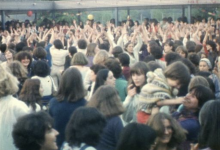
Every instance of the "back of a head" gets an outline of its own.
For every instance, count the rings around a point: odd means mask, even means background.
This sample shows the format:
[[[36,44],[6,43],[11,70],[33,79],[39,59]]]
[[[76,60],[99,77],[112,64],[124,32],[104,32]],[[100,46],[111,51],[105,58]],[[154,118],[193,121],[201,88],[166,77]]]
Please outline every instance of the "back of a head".
[[[80,39],[77,44],[79,49],[86,49],[87,47],[87,43],[84,39]]]
[[[104,50],[101,50],[97,52],[93,60],[93,64],[99,64],[104,65],[105,61],[107,60],[109,56],[108,57],[108,52]]]
[[[123,48],[122,50],[121,46],[117,46],[113,48],[113,50],[112,54],[113,54],[115,58],[118,58],[119,55],[123,53]]]
[[[121,54],[120,55],[119,53],[118,58],[122,66],[129,66],[130,62],[130,56],[129,58],[128,54],[124,53]]]
[[[97,64],[98,65],[94,65],[90,67],[91,70],[96,74],[97,74],[99,70],[107,68],[105,66]]]
[[[188,53],[195,52],[196,44],[194,41],[187,41],[186,46],[186,47],[188,51]]]
[[[36,47],[38,48],[34,49],[33,53],[33,57],[38,60],[39,59],[46,59],[47,52],[46,51],[43,47]]]
[[[207,79],[201,76],[194,76],[190,81],[188,88],[188,90],[189,90],[198,85],[202,85],[203,86],[209,87],[209,84],[207,80],[205,80]]]
[[[19,52],[23,50],[23,46],[24,47],[27,45],[23,42],[18,42],[20,43],[16,44],[16,52]]]
[[[81,52],[77,52],[73,57],[71,61],[71,65],[77,65],[84,66],[88,64],[88,60],[86,56],[84,56],[86,55]]]
[[[53,42],[55,48],[60,50],[61,49],[65,48],[64,47],[61,41],[61,40],[58,39]]]
[[[123,129],[118,142],[117,149],[115,150],[150,150],[151,146],[152,145],[153,145],[156,138],[156,132],[150,127],[146,125],[142,124],[134,123],[130,123]]]
[[[191,77],[190,74],[189,70],[186,65],[185,66],[182,62],[178,61],[176,62],[175,62],[170,65],[165,69],[164,74],[166,78],[169,78],[175,80],[179,80],[179,84],[182,84],[180,85],[184,84],[189,83]]]
[[[38,62],[37,60],[33,67],[33,74],[40,77],[45,77],[49,75],[50,73],[50,68],[46,61],[42,60],[38,60]]]
[[[105,42],[99,45],[99,49],[102,49],[108,52],[109,52],[109,50],[110,46],[108,42]]]
[[[63,101],[65,97],[70,102],[74,102],[79,100],[83,98],[85,96],[83,84],[82,76],[78,69],[71,67],[64,71],[64,73],[62,75],[60,84],[57,95],[57,100],[59,101]]]
[[[52,118],[46,113],[42,111],[38,112],[29,114],[22,117],[18,119],[18,120],[14,126],[12,134],[14,141],[15,146],[20,150],[40,150],[45,141],[45,135],[48,130],[49,132],[49,130],[53,124]]]
[[[0,46],[0,50],[2,53],[6,53],[5,52],[7,48],[7,45],[5,44],[1,44]]]
[[[70,52],[71,56],[74,56],[75,53],[77,53],[77,51],[76,47],[72,46],[70,47],[69,48],[69,54]]]
[[[162,70],[162,68],[158,63],[154,61],[151,61],[147,63],[147,65],[150,70],[150,71],[154,72],[156,69],[161,68]]]
[[[121,77],[122,70],[119,62],[115,59],[109,58],[105,63],[105,65],[108,69],[112,71],[113,74],[116,79],[120,77]]]
[[[213,150],[218,150],[220,146],[220,142],[219,144],[220,139],[219,134],[220,136],[220,127],[219,129],[220,123],[220,101],[218,100],[211,100],[207,102],[206,102],[202,108],[200,112],[199,119],[201,126],[201,128],[199,138],[199,145],[202,150],[202,148],[206,148],[208,147]]]
[[[151,48],[151,54],[155,57],[153,58],[158,59],[162,58],[163,54],[163,51],[161,47],[159,46],[155,46]]]
[[[165,60],[167,62],[167,66],[168,66],[172,63],[176,61],[180,61],[182,58],[180,55],[174,52],[171,52],[167,54],[166,53]]]
[[[85,143],[90,146],[95,146],[98,144],[102,131],[106,124],[105,118],[96,108],[86,107],[79,107],[81,108],[77,108],[72,115],[67,125],[66,130],[66,140],[70,146],[79,146],[83,143]]]

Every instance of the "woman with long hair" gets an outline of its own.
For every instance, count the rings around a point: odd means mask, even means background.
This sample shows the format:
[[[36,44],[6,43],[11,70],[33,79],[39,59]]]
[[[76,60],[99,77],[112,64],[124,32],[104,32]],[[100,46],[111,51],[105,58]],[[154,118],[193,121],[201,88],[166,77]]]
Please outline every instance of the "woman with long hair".
[[[146,83],[147,77],[146,75],[149,70],[146,63],[144,62],[137,62],[131,67],[130,74],[130,82],[127,89],[127,95],[124,102],[123,101],[123,105],[126,109],[126,111],[123,115],[123,120],[128,123],[130,122],[137,121],[136,113],[137,113],[138,100],[139,94],[142,88]]]
[[[10,72],[18,79],[19,83],[19,89],[17,93],[19,96],[20,90],[21,90],[23,85],[25,81],[28,77],[27,75],[28,73],[24,66],[20,63],[22,62],[16,61],[14,61],[10,63],[9,66]]]
[[[40,104],[42,95],[43,93],[43,89],[39,79],[27,79],[24,84],[21,90],[19,97],[19,99],[25,102],[29,108],[29,112],[36,112],[41,110]]]
[[[15,60],[17,60],[21,62],[24,67],[27,71],[28,72],[28,76],[30,76],[31,72],[32,57],[30,53],[25,51],[22,51],[18,53],[15,55]]]
[[[86,54],[88,61],[88,65],[86,66],[91,67],[93,65],[93,61],[95,54],[99,51],[98,46],[96,43],[91,43],[87,46],[87,50]]]
[[[77,108],[85,105],[86,104],[86,100],[84,98],[85,94],[82,79],[81,73],[77,69],[73,67],[74,68],[69,68],[64,72],[62,76],[60,85],[57,94],[57,96],[50,100],[49,107],[49,113],[52,117],[54,120],[54,126],[56,130],[60,133],[57,138],[57,143],[59,148],[60,148],[65,138],[64,134],[65,132],[65,128],[69,120],[71,115],[75,110]]]
[[[109,85],[104,85],[100,87],[99,87],[90,100],[87,105],[87,107],[93,107],[99,110],[105,117],[107,121],[107,124],[104,130],[98,145],[96,146],[97,150],[111,150],[116,148],[117,143],[120,133],[123,128],[122,120],[120,119],[119,115],[121,115],[124,111],[124,109],[120,100],[120,98],[115,88]]]
[[[185,140],[186,136],[185,134],[186,134],[185,130],[181,128],[181,127],[176,120],[171,117],[170,115],[163,113],[158,113],[156,114],[151,116],[147,124],[148,125],[153,128],[156,132],[157,136],[155,144],[153,150],[175,150],[179,149],[177,147]]]

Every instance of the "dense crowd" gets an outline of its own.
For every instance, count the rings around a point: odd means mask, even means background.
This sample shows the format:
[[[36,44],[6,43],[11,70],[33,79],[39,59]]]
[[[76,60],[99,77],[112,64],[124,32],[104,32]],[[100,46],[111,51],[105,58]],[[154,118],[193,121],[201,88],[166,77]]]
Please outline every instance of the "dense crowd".
[[[1,31],[0,38],[0,150],[102,150],[220,150],[220,94],[220,19],[192,17],[192,23],[188,23],[185,17],[174,20],[170,17],[159,22],[155,19],[145,19],[143,23],[133,20],[128,16],[126,20],[119,22],[117,27],[113,18],[104,25],[94,20],[90,14],[86,23],[73,21],[72,24],[45,19],[38,27],[35,22],[30,23],[27,19],[25,22],[11,21],[6,23],[6,29]]]

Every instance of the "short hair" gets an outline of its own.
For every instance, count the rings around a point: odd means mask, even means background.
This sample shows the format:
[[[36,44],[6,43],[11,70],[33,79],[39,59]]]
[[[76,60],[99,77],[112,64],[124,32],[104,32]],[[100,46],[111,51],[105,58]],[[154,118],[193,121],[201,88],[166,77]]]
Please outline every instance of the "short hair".
[[[147,65],[150,71],[154,72],[156,69],[161,68],[162,70],[162,68],[158,63],[154,61],[151,61],[147,63]]]
[[[33,53],[33,57],[38,60],[39,59],[46,59],[46,57],[47,53],[43,47],[38,47],[34,49]]]
[[[43,60],[38,60],[37,62],[36,60],[33,66],[33,70],[32,70],[34,75],[41,77],[45,77],[49,75],[50,75],[50,68],[48,64]]]
[[[169,52],[171,53],[166,54],[165,59],[167,66],[168,66],[172,63],[176,61],[180,61],[182,58],[180,55],[174,52]]]
[[[194,76],[190,81],[188,88],[188,90],[189,90],[198,85],[202,85],[203,86],[209,87],[209,83],[205,77],[199,76]]]
[[[196,54],[190,54],[188,57],[188,58],[195,66],[199,66],[200,61],[200,57]]]
[[[151,47],[150,51],[151,50],[150,54],[151,52],[151,55],[153,55],[155,59],[159,59],[163,57],[163,52],[160,46],[153,46],[155,47]]]
[[[164,44],[165,45],[170,45],[168,46],[172,47],[172,51],[175,51],[174,46],[174,42],[172,40],[168,39]]]
[[[112,54],[113,54],[115,58],[118,58],[119,55],[123,53],[123,48],[122,50],[121,46],[117,46],[113,48]]]
[[[96,108],[80,107],[81,108],[77,108],[72,115],[66,127],[66,140],[70,146],[80,146],[82,142],[90,146],[95,146],[98,144],[100,137],[101,134],[106,124],[106,122],[105,118]]]
[[[8,48],[9,49],[16,51],[15,50],[16,45],[13,43],[9,43]]]
[[[186,131],[182,128],[176,120],[169,115],[165,113],[158,113],[154,115],[152,115],[149,119],[149,120],[147,124],[151,127],[156,131],[158,137],[162,137],[164,135],[164,131],[165,129],[163,124],[163,120],[167,119],[170,122],[172,130],[173,131],[172,136],[168,144],[166,145],[170,148],[173,148],[177,146],[182,143],[186,138],[186,134],[185,136]]]
[[[188,56],[188,52],[186,48],[184,47],[186,46],[179,46],[174,50],[178,53],[181,52],[185,53],[186,58],[185,56],[186,59]]]
[[[209,41],[206,42],[206,45],[210,45],[211,46],[213,51],[216,51],[216,45],[214,41],[209,40]]]
[[[200,112],[199,118],[201,126],[199,137],[198,139],[200,148],[204,148],[208,147],[214,150],[215,150],[219,149],[220,145],[219,140],[220,142],[220,136],[219,138],[220,132],[220,127],[219,129],[220,123],[220,117],[219,119],[220,113],[220,101],[218,100],[211,100],[207,102],[206,102],[202,108]]]
[[[94,56],[95,54],[95,49],[97,46],[97,44],[95,43],[90,43],[87,47],[87,51],[86,56]]]
[[[62,40],[56,39],[56,41],[55,39],[53,43],[55,48],[60,50],[61,49],[65,48],[64,47],[61,41]]]
[[[86,49],[87,48],[87,44],[86,40],[82,39],[78,40],[78,44],[77,42],[78,48],[82,49]]]
[[[23,42],[20,42],[16,44],[16,52],[19,52],[23,50],[23,48],[27,45]]]
[[[77,50],[75,46],[71,46],[71,48],[70,46],[68,50],[72,57],[73,57],[76,52],[77,54]]]
[[[109,85],[104,85],[100,87],[99,87],[91,98],[87,105],[87,107],[93,107],[98,109],[104,116],[108,118],[109,117],[121,115],[124,111],[124,109],[123,107],[119,96],[118,93],[115,88]]]
[[[178,80],[181,85],[188,83],[189,83],[190,79],[190,74],[189,70],[182,62],[178,61],[176,62],[175,62],[170,65],[165,69],[164,74],[166,78],[169,78],[174,80]]]
[[[109,43],[107,41],[103,41],[105,42],[99,45],[99,49],[100,49],[104,50],[108,52],[110,47]]]
[[[71,61],[71,65],[79,65],[84,66],[88,64],[88,60],[86,56],[84,56],[86,55],[80,52],[77,52],[73,57]]]
[[[109,57],[108,52],[107,52],[104,50],[100,50],[100,51],[95,54],[97,55],[95,55],[93,60],[93,64],[99,64],[103,65],[105,62]]]
[[[97,74],[99,70],[104,69],[106,69],[106,67],[102,65],[96,64],[98,65],[93,65],[89,68],[96,74]]]
[[[41,41],[37,43],[37,47],[43,47],[43,49],[46,45],[46,42],[45,41]]]
[[[117,146],[117,149],[115,150],[150,150],[151,146],[152,145],[153,145],[156,138],[156,133],[152,128],[147,125],[141,124],[134,122],[133,122],[124,127],[124,128],[121,133]]]
[[[182,46],[183,46],[183,42],[180,40],[175,40],[174,43],[174,49],[175,51],[177,47]]]
[[[34,113],[29,114],[22,117],[18,119],[14,126],[12,133],[12,134],[14,141],[15,146],[20,150],[39,150],[41,149],[41,145],[44,144],[45,140],[45,135],[47,131],[51,130],[51,127],[53,124],[52,118],[50,117],[48,113],[41,111],[40,112]]]
[[[17,93],[15,92],[17,92],[19,88],[18,87],[18,83],[19,83],[16,77],[15,77],[0,65],[0,73],[1,71],[0,76],[0,98],[8,95],[13,95]]]
[[[38,103],[39,104],[41,100],[41,96],[39,91],[40,87],[40,83],[41,84],[39,79],[26,79],[24,83],[21,90],[19,97],[20,100],[24,101],[27,105],[32,107],[35,112],[36,108],[36,103]]]
[[[105,63],[105,65],[108,69],[112,71],[113,74],[116,79],[120,77],[121,77],[122,73],[122,68],[121,70],[120,62],[115,59],[109,58]]]
[[[193,52],[195,52],[196,44],[194,41],[187,41],[186,46],[187,51],[188,49],[188,53]]]
[[[61,78],[61,82],[56,96],[58,101],[63,101],[65,97],[66,99],[67,97],[67,101],[71,102],[75,102],[83,98],[84,98],[85,94],[83,85],[82,76],[78,69],[71,67],[64,71],[64,72]]]
[[[211,89],[201,85],[199,85],[192,87],[190,90],[190,92],[192,92],[198,100],[198,106],[200,110],[205,103],[206,102],[209,100],[214,99],[215,97],[212,91],[211,90]]]
[[[130,58],[128,54],[124,53],[122,53],[118,55],[118,58],[122,66],[129,66],[130,62]]]
[[[153,55],[149,55],[144,58],[144,62],[147,63],[152,61],[156,61],[155,57]]]
[[[106,68],[107,69],[102,69],[98,71],[96,78],[95,86],[93,92],[95,92],[100,86],[104,85],[106,80],[107,80],[108,74],[110,70]]]
[[[33,48],[32,47],[28,47],[26,46],[24,47],[23,47],[22,51],[33,52]]]

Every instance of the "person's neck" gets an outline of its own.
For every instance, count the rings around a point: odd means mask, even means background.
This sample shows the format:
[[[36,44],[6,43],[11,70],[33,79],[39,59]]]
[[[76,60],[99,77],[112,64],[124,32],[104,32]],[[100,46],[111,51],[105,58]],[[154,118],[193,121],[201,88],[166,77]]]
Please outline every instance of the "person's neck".
[[[159,144],[154,148],[157,150],[169,150],[167,146],[167,144],[159,143],[161,144]]]
[[[14,59],[7,59],[7,63],[11,63],[13,60]]]

